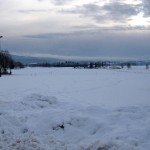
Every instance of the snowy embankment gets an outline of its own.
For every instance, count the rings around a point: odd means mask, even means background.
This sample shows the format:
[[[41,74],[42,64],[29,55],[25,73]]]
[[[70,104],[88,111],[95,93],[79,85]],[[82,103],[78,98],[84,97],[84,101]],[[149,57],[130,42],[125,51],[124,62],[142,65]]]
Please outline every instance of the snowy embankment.
[[[119,70],[94,69],[92,70],[84,69],[86,70],[67,68],[27,68],[20,70],[15,70],[12,76],[1,76],[0,81],[0,149],[5,150],[86,150],[146,150],[150,149],[150,84],[150,70],[147,70],[143,67],[136,67],[129,70],[125,69]]]

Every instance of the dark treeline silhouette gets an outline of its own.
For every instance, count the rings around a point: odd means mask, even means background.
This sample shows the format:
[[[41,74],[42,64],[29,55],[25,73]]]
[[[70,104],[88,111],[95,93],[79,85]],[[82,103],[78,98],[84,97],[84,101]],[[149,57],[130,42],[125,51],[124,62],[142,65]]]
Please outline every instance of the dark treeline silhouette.
[[[106,61],[90,62],[77,62],[68,61],[64,62],[50,63],[45,62],[47,63],[39,63],[31,64],[28,66],[35,67],[71,67],[75,68],[94,69],[103,68],[107,68],[109,67],[111,69],[123,69],[125,67],[129,69],[132,67],[130,66],[134,66],[138,65],[134,62],[129,62],[131,61],[125,62],[120,62]]]
[[[0,75],[3,74],[7,74],[11,74],[11,69],[14,68],[14,62],[12,58],[11,57],[11,56],[8,51],[0,51]],[[9,69],[9,73],[8,73],[8,69]]]
[[[0,51],[0,78],[2,74],[12,74],[11,70],[15,68],[22,68],[23,66],[23,64],[19,62],[15,62],[12,58],[9,52],[7,50],[5,51]]]
[[[146,69],[149,69],[149,65],[147,63],[146,65]]]
[[[39,63],[31,64],[28,66],[35,67],[66,67],[81,68],[91,68],[89,69],[95,68],[99,68],[104,67],[109,65],[104,62],[94,62],[96,63],[92,62],[77,62],[67,61],[65,62],[50,63],[45,62],[47,63]]]

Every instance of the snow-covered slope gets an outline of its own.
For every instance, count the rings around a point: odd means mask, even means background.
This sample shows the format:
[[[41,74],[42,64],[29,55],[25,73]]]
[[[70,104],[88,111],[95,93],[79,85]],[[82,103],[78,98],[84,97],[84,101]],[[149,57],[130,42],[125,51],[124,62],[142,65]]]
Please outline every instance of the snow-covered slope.
[[[146,150],[150,149],[150,77],[150,70],[147,70],[143,67],[136,67],[129,70],[127,69],[118,70],[96,69],[85,69],[59,68],[27,68],[20,70],[14,70],[12,76],[2,76],[0,79],[0,149],[5,150]]]

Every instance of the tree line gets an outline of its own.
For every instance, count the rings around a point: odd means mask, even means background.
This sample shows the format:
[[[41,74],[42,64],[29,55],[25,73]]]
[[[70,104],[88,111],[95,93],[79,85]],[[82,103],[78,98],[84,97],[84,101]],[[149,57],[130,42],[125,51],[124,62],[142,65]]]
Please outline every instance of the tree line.
[[[48,62],[40,63],[36,63],[30,64],[27,66],[34,67],[70,67],[77,68],[92,69],[104,68],[117,69],[123,69],[125,67],[129,69],[133,66],[137,66],[139,65],[138,62],[134,61],[119,62],[118,60],[118,62],[112,61],[106,61],[90,62],[78,62],[67,61],[63,62],[49,63]],[[149,69],[149,63],[144,63],[143,61],[142,66],[146,65],[146,69]]]
[[[6,74],[12,74],[12,71],[11,70],[17,67],[20,68],[24,67],[23,66],[23,64],[19,62],[15,62],[12,58],[9,52],[10,51],[4,50],[6,51],[1,50],[3,51],[0,51],[0,78],[1,76],[1,75]]]
[[[98,68],[96,69],[101,68],[105,68],[109,67],[113,69],[122,69],[125,65],[127,68],[131,68],[131,64],[133,66],[137,64],[129,62],[123,63],[118,63],[120,62],[116,63],[107,61],[91,62],[77,62],[67,61],[65,62],[50,63],[44,62],[46,63],[39,63],[31,64],[28,66],[33,67],[67,67],[80,68],[91,69]]]

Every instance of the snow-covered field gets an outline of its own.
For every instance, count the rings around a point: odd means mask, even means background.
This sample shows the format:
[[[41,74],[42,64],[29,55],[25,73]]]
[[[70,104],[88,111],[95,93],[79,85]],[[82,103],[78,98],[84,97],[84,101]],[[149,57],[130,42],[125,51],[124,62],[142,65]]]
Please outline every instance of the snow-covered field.
[[[14,70],[12,76],[2,76],[0,79],[0,150],[149,150],[150,148],[150,70],[147,70],[143,67],[135,67],[129,70],[125,68],[121,70],[101,69],[83,69],[61,68],[27,68],[19,70]]]

